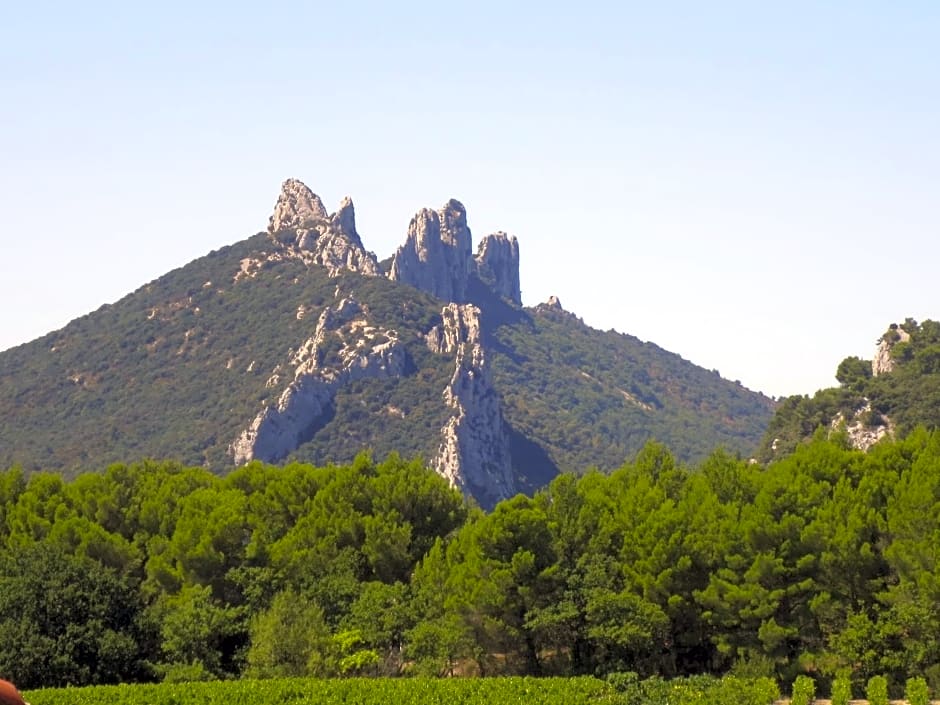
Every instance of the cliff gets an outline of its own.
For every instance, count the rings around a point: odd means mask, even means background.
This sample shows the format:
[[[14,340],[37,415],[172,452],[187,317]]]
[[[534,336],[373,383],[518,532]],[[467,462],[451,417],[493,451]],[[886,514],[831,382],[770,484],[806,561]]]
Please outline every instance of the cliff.
[[[458,201],[451,199],[438,211],[422,208],[410,221],[405,242],[394,254],[388,276],[391,280],[410,285],[445,301],[463,303],[469,301],[471,280],[475,278],[499,297],[517,306],[522,306],[519,270],[519,249],[517,239],[501,231],[484,237],[479,244],[476,256],[472,256],[472,235],[467,223],[467,215],[464,206]]]
[[[452,485],[477,498],[483,507],[491,507],[501,500],[513,496],[517,491],[513,476],[509,439],[487,355],[482,343],[482,334],[479,309],[471,304],[451,304],[442,309],[442,328],[435,327],[428,336],[429,348],[438,353],[456,352],[454,372],[443,394],[446,403],[453,413],[441,430],[441,445],[433,464],[438,473],[447,478]]]

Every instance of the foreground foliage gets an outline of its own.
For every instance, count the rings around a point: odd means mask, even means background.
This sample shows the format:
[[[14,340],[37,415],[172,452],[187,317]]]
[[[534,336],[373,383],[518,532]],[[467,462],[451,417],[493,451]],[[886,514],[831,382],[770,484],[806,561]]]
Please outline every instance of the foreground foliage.
[[[721,679],[702,678],[680,679],[669,682],[658,679],[638,681],[633,674],[621,674],[625,677],[608,683],[591,677],[569,678],[415,679],[359,679],[325,680],[300,679],[149,685],[96,686],[77,689],[50,689],[26,693],[33,705],[254,705],[260,703],[276,703],[280,705],[337,705],[348,703],[359,705],[385,705],[390,702],[405,705],[506,705],[521,703],[537,703],[541,705],[716,705],[770,705],[779,695],[775,684],[768,679],[744,680],[732,677]]]
[[[767,677],[788,685],[802,674],[813,679],[816,693],[829,693],[837,676],[847,676],[854,693],[864,693],[870,678],[884,676],[887,692],[899,698],[908,678],[921,677],[937,693],[940,674],[940,433],[917,430],[902,441],[879,443],[868,454],[820,439],[765,467],[718,451],[696,468],[681,466],[663,445],[652,443],[613,474],[562,475],[533,497],[517,496],[484,515],[423,465],[393,456],[378,464],[365,455],[342,467],[251,465],[221,479],[201,469],[154,463],[119,465],[66,482],[54,474],[0,473],[0,669],[23,688],[155,680],[178,681],[315,676],[483,675],[601,675],[634,671],[643,682],[704,674]]]
[[[255,705],[262,703],[284,705],[339,705],[349,703],[360,705],[386,705],[393,702],[402,705],[505,705],[528,702],[546,705],[585,705],[620,702],[614,691],[600,680],[589,678],[563,679],[502,678],[498,679],[354,679],[332,680],[297,679],[149,685],[100,686],[75,689],[40,690],[25,694],[33,705]]]

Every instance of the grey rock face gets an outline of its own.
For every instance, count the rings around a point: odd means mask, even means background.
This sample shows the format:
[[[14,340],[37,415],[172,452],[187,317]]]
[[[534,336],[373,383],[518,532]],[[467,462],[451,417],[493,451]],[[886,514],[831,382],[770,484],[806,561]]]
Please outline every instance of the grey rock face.
[[[519,249],[517,239],[501,231],[484,237],[480,242],[475,260],[479,278],[488,285],[500,296],[518,305],[522,305],[519,272]]]
[[[305,341],[291,357],[290,365],[294,370],[293,378],[280,394],[277,403],[265,406],[228,448],[236,463],[240,465],[255,459],[271,462],[281,460],[312,436],[330,409],[337,390],[347,383],[357,379],[401,376],[405,369],[406,353],[394,331],[376,328],[370,325],[363,310],[355,300],[347,298],[322,313],[313,336]],[[278,365],[267,386],[277,386],[283,373]]]
[[[456,261],[469,264],[472,245],[472,236],[467,224],[466,211],[462,203],[454,199],[450,199],[439,212],[441,224],[441,241],[454,249]]]
[[[348,197],[344,198],[336,213],[329,216],[320,198],[299,180],[289,179],[284,182],[273,213],[269,221],[268,231],[273,241],[282,247],[287,255],[301,259],[309,265],[326,266],[331,276],[336,276],[345,269],[371,276],[377,276],[380,272],[377,259],[373,253],[366,251],[356,230],[354,205]]]
[[[472,241],[471,233],[467,225],[465,208],[458,201],[451,199],[438,212],[423,208],[411,219],[405,244],[399,248],[394,256],[389,275],[390,279],[411,285],[446,301],[462,302],[466,300],[467,285],[474,266],[471,249]]]
[[[892,349],[897,342],[906,342],[910,340],[910,335],[900,327],[892,328],[897,334],[897,340],[892,340],[885,336],[881,338],[876,349],[875,355],[872,361],[872,370],[873,376],[889,373],[894,370],[896,363],[892,356]]]
[[[361,247],[362,243],[359,235],[356,229],[355,218],[355,210],[351,197],[345,196],[341,202],[338,210],[331,217],[332,224],[353,241]]]
[[[269,220],[268,232],[274,235],[293,232],[299,229],[312,227],[318,221],[327,218],[327,212],[320,198],[299,180],[291,178],[284,182],[273,213]]]
[[[516,238],[500,232],[489,235],[480,242],[476,256],[471,255],[472,235],[467,223],[465,207],[459,202],[451,199],[439,210],[422,209],[411,219],[405,244],[396,250],[388,276],[391,280],[408,284],[444,300],[459,303],[467,303],[470,278],[475,276],[499,296],[517,305],[522,305],[519,270],[519,248]]]
[[[443,326],[435,338],[440,352],[456,352],[455,371],[444,393],[445,402],[454,412],[441,431],[442,439],[437,456],[433,464],[437,472],[448,479],[452,485],[473,496],[486,508],[516,493],[511,463],[509,440],[487,358],[482,343],[479,309],[471,304],[464,305],[451,303],[442,310]]]

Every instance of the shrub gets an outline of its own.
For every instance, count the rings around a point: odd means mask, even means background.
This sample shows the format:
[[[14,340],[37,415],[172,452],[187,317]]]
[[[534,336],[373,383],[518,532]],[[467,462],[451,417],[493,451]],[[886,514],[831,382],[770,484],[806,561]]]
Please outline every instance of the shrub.
[[[851,681],[848,675],[839,675],[833,683],[831,693],[831,705],[847,705],[851,697]]]
[[[752,679],[746,701],[754,705],[770,705],[780,698],[780,692],[776,682],[773,678],[767,677]]]
[[[889,705],[888,694],[887,679],[883,676],[874,676],[869,679],[866,689],[866,695],[870,705]]]
[[[815,683],[812,678],[802,675],[796,678],[793,684],[791,701],[791,705],[808,705],[814,700],[815,692]]]
[[[929,694],[927,682],[923,677],[913,677],[906,680],[905,693],[906,699],[910,705],[929,705]]]
[[[607,674],[606,681],[620,694],[622,702],[626,705],[642,705],[645,701],[642,687],[638,674],[634,672],[616,672]]]

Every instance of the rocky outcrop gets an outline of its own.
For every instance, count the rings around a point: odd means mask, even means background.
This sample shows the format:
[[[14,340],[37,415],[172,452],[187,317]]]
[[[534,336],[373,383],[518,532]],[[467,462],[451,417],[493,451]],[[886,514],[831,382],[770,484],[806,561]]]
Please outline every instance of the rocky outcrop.
[[[562,305],[560,300],[557,296],[553,295],[548,298],[547,301],[538,305],[537,310],[564,312],[565,310]]]
[[[874,412],[869,400],[865,399],[865,404],[848,419],[842,412],[837,414],[830,425],[831,431],[837,432],[841,431],[845,433],[851,446],[862,451],[866,451],[883,438],[894,436],[894,425],[888,417]]]
[[[374,254],[365,250],[355,226],[355,212],[352,200],[345,197],[336,213],[329,216],[320,198],[299,180],[289,179],[284,182],[268,227],[269,236],[287,255],[301,259],[307,264],[326,267],[332,277],[347,270],[370,276],[377,276],[380,272],[377,259]]]
[[[310,229],[319,221],[326,219],[328,214],[320,198],[303,183],[296,179],[291,178],[284,181],[274,211],[269,220],[268,232],[279,238],[283,236],[288,239],[300,229]]]
[[[475,262],[479,278],[501,297],[521,306],[521,295],[519,269],[519,249],[517,239],[501,231],[484,237],[479,244]]]
[[[469,341],[479,341],[481,337],[479,317],[479,310],[472,306],[462,306],[455,304],[450,304],[442,310],[442,325],[434,326],[425,337],[429,349],[436,354],[448,354],[457,351],[461,343]]]
[[[228,449],[237,464],[243,464],[255,459],[271,462],[281,460],[311,437],[329,416],[335,394],[345,383],[358,379],[402,376],[406,367],[406,353],[395,332],[370,326],[363,309],[354,299],[346,298],[320,315],[314,335],[305,341],[291,357],[292,379],[280,394],[276,403],[265,406]],[[265,386],[272,387],[279,385],[284,369],[279,365]]]
[[[411,285],[446,301],[462,302],[466,300],[467,287],[473,266],[471,234],[467,225],[465,209],[460,202],[452,199],[438,211],[423,208],[413,217],[409,225],[406,241],[395,253],[389,273],[390,279]]]
[[[509,439],[482,340],[479,309],[473,305],[451,303],[442,310],[443,323],[439,329],[428,336],[428,345],[440,353],[456,352],[454,373],[444,392],[444,401],[454,412],[441,430],[442,440],[433,466],[438,472],[466,494],[473,495],[484,508],[492,507],[499,501],[515,494],[516,490],[511,462]]]
[[[472,239],[463,204],[452,199],[439,210],[422,209],[411,219],[405,244],[395,252],[389,273],[390,279],[408,284],[446,301],[461,303],[467,302],[470,278],[475,276],[499,296],[521,306],[521,295],[519,269],[519,251],[517,239],[501,232],[489,235],[480,242],[476,256],[471,253]]]
[[[361,247],[362,243],[359,235],[356,229],[354,205],[350,197],[347,196],[342,199],[338,210],[331,217],[332,224],[353,241]]]
[[[872,374],[875,376],[892,372],[895,368],[896,362],[892,354],[892,349],[897,343],[908,342],[910,339],[910,334],[902,328],[895,324],[892,324],[887,332],[880,338],[872,363]]]
[[[552,295],[546,301],[535,306],[533,312],[555,318],[565,318],[573,320],[581,320],[577,315],[563,308],[560,299],[556,296]]]

